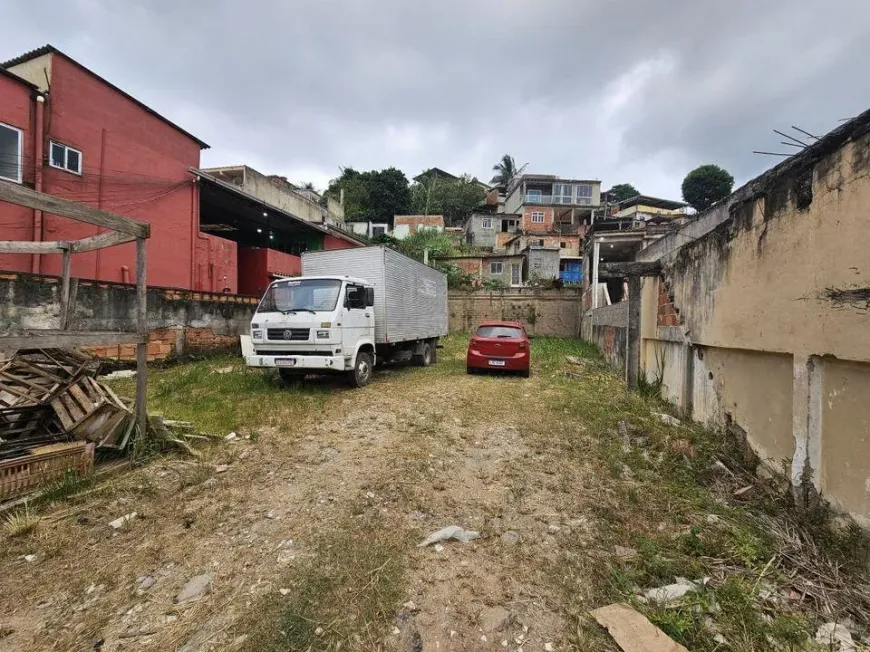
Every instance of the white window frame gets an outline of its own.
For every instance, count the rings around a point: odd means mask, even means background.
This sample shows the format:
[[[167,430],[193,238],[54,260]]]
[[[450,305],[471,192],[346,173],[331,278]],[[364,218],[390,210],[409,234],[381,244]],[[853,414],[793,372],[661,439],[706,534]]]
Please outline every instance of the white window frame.
[[[83,161],[83,154],[80,150],[56,141],[49,141],[49,154],[48,161],[50,167],[68,172],[80,176],[82,175]],[[64,166],[59,166],[54,163],[53,150],[54,147],[64,147]],[[70,151],[77,152],[79,159],[78,169],[71,169],[68,165],[69,153]]]
[[[545,213],[542,211],[533,211],[531,214],[531,223],[542,224],[545,222]]]
[[[575,186],[576,190],[576,205],[591,205],[592,201],[593,188],[591,184],[579,184]],[[583,192],[588,192],[588,194],[580,194]]]
[[[23,177],[22,178],[23,170],[22,160],[23,156],[23,136],[24,138],[23,130],[17,127],[4,123],[0,122],[0,126],[1,126],[17,133],[18,137],[18,154],[17,178],[11,178],[0,175],[0,178],[17,183],[22,183]]]
[[[516,287],[522,285],[521,263],[515,262],[511,264],[511,286]]]
[[[504,270],[503,269],[503,262],[499,261],[490,261],[490,275],[502,275]]]
[[[573,188],[570,184],[560,183],[554,183],[553,188],[553,204],[567,204],[569,205],[573,203]]]
[[[482,218],[482,228],[485,229],[492,229],[492,218],[486,217],[488,218]]]
[[[537,189],[526,190],[526,203],[533,203],[538,204],[542,203],[542,191]]]

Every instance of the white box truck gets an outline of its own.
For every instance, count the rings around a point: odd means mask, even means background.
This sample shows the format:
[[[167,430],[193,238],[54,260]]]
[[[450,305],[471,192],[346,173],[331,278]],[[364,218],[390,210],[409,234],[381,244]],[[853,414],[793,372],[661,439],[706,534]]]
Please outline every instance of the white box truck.
[[[376,362],[410,357],[415,364],[426,366],[435,361],[438,341],[448,330],[446,275],[383,245],[351,249],[302,253],[302,276],[274,280],[266,290],[251,323],[252,354],[246,356],[247,366],[277,368],[283,381],[290,382],[311,373],[345,373],[353,385],[364,387],[370,380]]]

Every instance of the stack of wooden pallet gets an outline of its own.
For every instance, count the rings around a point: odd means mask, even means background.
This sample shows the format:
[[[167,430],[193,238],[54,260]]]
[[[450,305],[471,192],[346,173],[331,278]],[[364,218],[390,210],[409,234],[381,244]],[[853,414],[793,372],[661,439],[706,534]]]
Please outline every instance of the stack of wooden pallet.
[[[100,361],[83,353],[68,349],[42,349],[18,352],[10,359],[0,362],[0,498],[5,498],[73,468],[79,471],[90,466],[95,448],[124,449],[129,441],[135,424],[131,410],[108,387],[96,381]]]

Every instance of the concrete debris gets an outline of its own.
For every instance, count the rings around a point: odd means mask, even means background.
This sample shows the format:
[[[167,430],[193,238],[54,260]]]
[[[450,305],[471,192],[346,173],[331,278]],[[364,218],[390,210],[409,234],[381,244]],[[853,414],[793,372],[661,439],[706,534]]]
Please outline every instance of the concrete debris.
[[[321,462],[327,462],[331,461],[335,459],[340,455],[340,451],[339,451],[333,447],[325,447],[321,449],[320,454]]]
[[[467,543],[480,537],[479,532],[467,530],[455,525],[451,525],[443,528],[431,534],[422,542],[417,547],[425,547],[440,542],[445,542],[451,540],[455,540]]]
[[[23,558],[27,563],[31,563],[37,560],[37,555],[35,554],[28,554],[23,556]]]
[[[478,620],[481,630],[486,633],[494,633],[502,631],[506,629],[513,623],[514,617],[507,609],[499,606],[487,608],[480,613]]]
[[[436,544],[433,548],[435,551],[436,552],[440,553],[444,551],[444,546],[440,544]]]
[[[233,432],[229,432],[224,438],[225,441],[232,441],[237,439],[237,433]]]
[[[549,642],[545,643],[544,648],[545,652],[554,652],[555,648],[553,644]]]
[[[605,628],[624,652],[687,652],[686,648],[672,640],[661,630],[654,625],[644,616],[626,604],[613,604],[608,606],[594,610],[590,614],[601,626]]]
[[[854,652],[856,647],[851,635],[847,628],[839,623],[829,622],[822,625],[817,631],[815,637],[815,641],[829,650],[833,652]]]
[[[571,364],[580,366],[584,365],[584,360],[576,356],[566,356],[566,361],[570,363]]]
[[[232,366],[225,366],[227,367],[222,367],[215,370],[215,374],[216,373],[220,375],[223,375],[234,372],[234,367]]]
[[[561,529],[561,527],[555,524],[551,524],[549,525],[548,526],[548,533],[553,534],[554,534],[558,533]]]
[[[516,544],[520,542],[521,538],[520,534],[514,531],[505,531],[501,537],[501,541],[506,544],[512,545]]]
[[[315,635],[319,636],[323,634],[324,633],[324,629],[321,627],[317,627],[315,630]]]
[[[138,591],[145,591],[149,589],[156,583],[156,579],[152,575],[148,575],[140,578],[138,585]]]
[[[697,590],[698,583],[690,581],[684,578],[678,578],[676,583],[648,590],[640,598],[642,602],[651,602],[656,603],[662,606],[668,606],[678,601],[688,593]]]
[[[274,512],[270,510],[264,514],[265,518],[269,520],[273,520],[277,517],[276,516]]]
[[[137,370],[118,370],[101,377],[104,380],[113,380],[129,378],[135,377],[137,374]]]
[[[291,590],[288,588],[281,588],[280,587],[279,592],[282,596],[286,596],[290,594]]]
[[[708,514],[706,518],[706,521],[708,525],[713,525],[717,524],[722,520],[717,515],[713,514]]]
[[[109,522],[108,525],[115,530],[119,530],[123,528],[131,521],[135,520],[138,516],[138,512],[132,512]]]
[[[663,413],[651,413],[663,423],[667,425],[674,426],[680,426],[682,421],[670,415]]]
[[[715,634],[713,638],[714,642],[715,642],[720,645],[727,645],[727,639],[721,634]]]
[[[411,612],[414,612],[418,610],[418,607],[415,602],[411,601],[408,601],[402,605],[404,609],[405,609]]]
[[[180,604],[197,599],[208,591],[213,580],[212,574],[203,574],[191,578],[178,594],[175,599],[175,602]]]
[[[228,470],[229,466],[230,465],[224,464],[220,464],[215,466],[215,472],[218,473],[224,473]]]

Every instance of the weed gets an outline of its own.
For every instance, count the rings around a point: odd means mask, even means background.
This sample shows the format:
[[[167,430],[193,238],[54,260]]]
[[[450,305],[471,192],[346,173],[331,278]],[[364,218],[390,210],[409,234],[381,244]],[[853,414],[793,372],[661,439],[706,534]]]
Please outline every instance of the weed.
[[[405,555],[410,546],[409,533],[384,521],[374,512],[368,517],[349,518],[329,534],[323,534],[314,544],[316,555],[310,562],[290,572],[283,585],[295,587],[290,596],[269,596],[249,612],[253,620],[245,626],[249,636],[243,649],[258,652],[297,650],[323,651],[380,648],[384,632],[404,594]]]
[[[45,505],[70,499],[92,488],[94,484],[93,476],[87,474],[83,475],[72,469],[68,469],[61,477],[53,482],[45,484],[34,502],[40,505]]]
[[[8,538],[22,537],[35,531],[41,522],[41,517],[31,514],[28,505],[25,505],[24,509],[7,516],[3,524],[3,529]]]

